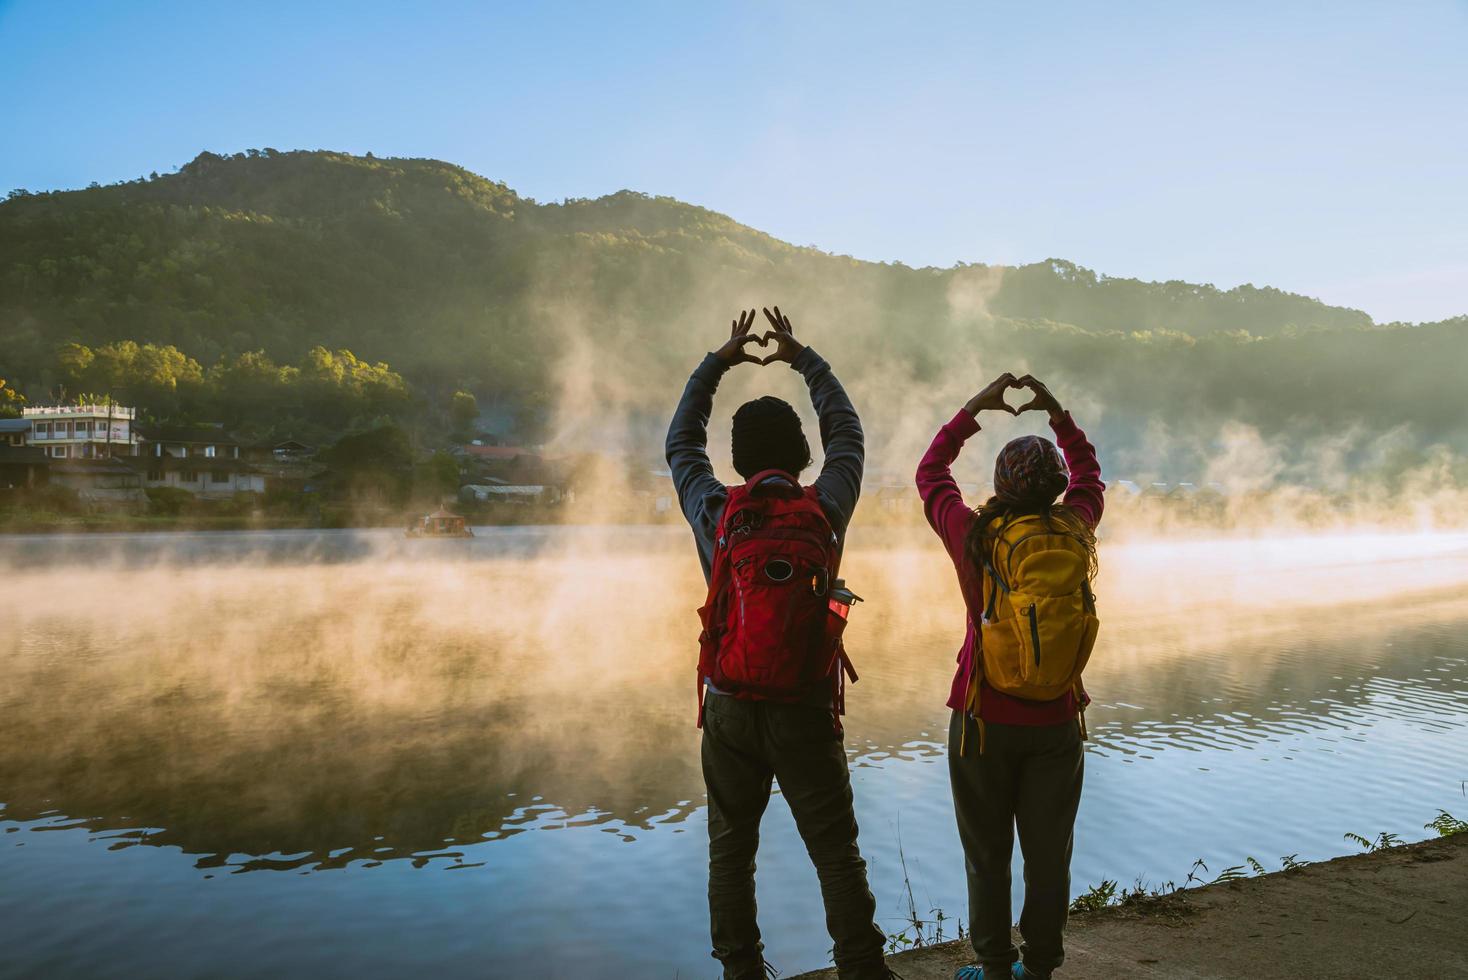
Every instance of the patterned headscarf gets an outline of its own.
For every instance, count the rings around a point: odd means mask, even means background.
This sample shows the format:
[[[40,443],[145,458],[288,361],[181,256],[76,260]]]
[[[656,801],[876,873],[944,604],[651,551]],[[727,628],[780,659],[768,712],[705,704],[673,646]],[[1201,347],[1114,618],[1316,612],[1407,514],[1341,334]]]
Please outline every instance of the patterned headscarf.
[[[1053,442],[1037,435],[1027,435],[1015,439],[1006,444],[996,458],[993,483],[996,496],[1007,502],[1030,505],[1050,505],[1068,486],[1068,476],[1063,456]]]

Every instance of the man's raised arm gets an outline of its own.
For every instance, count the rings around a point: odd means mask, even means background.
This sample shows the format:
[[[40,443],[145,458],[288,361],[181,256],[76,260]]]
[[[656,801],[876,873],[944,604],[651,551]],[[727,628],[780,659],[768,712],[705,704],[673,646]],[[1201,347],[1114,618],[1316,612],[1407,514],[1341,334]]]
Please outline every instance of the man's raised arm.
[[[747,345],[760,342],[761,337],[749,333],[756,313],[750,309],[733,322],[730,339],[717,351],[707,355],[692,373],[672,418],[665,442],[665,453],[683,514],[696,531],[703,531],[711,537],[723,504],[724,488],[715,475],[706,451],[707,427],[711,412],[713,396],[724,373],[735,364],[745,362],[760,364],[761,360],[746,351]]]
[[[800,344],[794,337],[791,321],[776,308],[763,311],[775,330],[765,338],[776,341],[777,350],[763,360],[763,364],[784,359],[805,378],[819,423],[824,459],[822,469],[814,484],[826,504],[842,538],[859,497],[864,467],[864,434],[856,411],[849,397],[825,360],[809,347]]]

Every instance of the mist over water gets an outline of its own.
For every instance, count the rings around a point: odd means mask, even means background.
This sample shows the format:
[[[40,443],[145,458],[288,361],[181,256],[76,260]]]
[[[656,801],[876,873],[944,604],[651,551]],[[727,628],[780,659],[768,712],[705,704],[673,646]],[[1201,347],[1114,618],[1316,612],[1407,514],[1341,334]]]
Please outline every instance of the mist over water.
[[[707,977],[718,972],[708,955],[706,813],[695,716],[699,565],[664,470],[663,436],[689,373],[743,309],[778,306],[847,388],[866,434],[865,482],[841,570],[861,596],[846,639],[861,680],[847,691],[846,748],[881,925],[902,930],[905,909],[966,919],[964,876],[947,775],[947,695],[966,621],[950,561],[921,518],[912,472],[938,426],[995,376],[1035,372],[1096,445],[1108,490],[1096,590],[1103,627],[1085,682],[1094,699],[1071,885],[1181,882],[1198,858],[1211,870],[1352,852],[1344,833],[1422,838],[1438,809],[1468,815],[1468,388],[1462,384],[1468,318],[1394,325],[1268,286],[1272,247],[1243,238],[1262,201],[1272,237],[1351,227],[1356,245],[1294,258],[1355,290],[1380,288],[1407,231],[1440,287],[1463,277],[1462,243],[1419,220],[1463,204],[1462,181],[1441,182],[1463,140],[1390,92],[1393,83],[1435,96],[1463,80],[1409,30],[1377,31],[1365,70],[1339,56],[1363,34],[1273,13],[1270,32],[1153,20],[1144,39],[1081,20],[1010,43],[978,73],[931,14],[888,25],[885,62],[851,79],[850,32],[787,10],[753,64],[809,34],[820,42],[766,80],[705,71],[698,38],[739,36],[620,6],[596,38],[684,36],[633,71],[494,56],[466,66],[457,43],[425,45],[415,19],[471,39],[467,17],[341,17],[289,77],[302,133],[324,112],[323,137],[408,150],[445,123],[458,134],[426,144],[476,158],[474,130],[517,132],[497,175],[555,194],[664,183],[793,229],[820,215],[788,195],[860,201],[870,242],[893,220],[907,225],[880,254],[985,213],[961,252],[1030,259],[1040,238],[1106,265],[1098,272],[1066,260],[919,269],[792,245],[705,208],[631,191],[546,205],[444,161],[329,152],[204,152],[165,175],[71,192],[9,194],[0,213],[0,416],[27,403],[115,396],[152,423],[216,423],[243,444],[312,443],[325,470],[309,497],[279,490],[218,515],[164,495],[143,520],[378,522],[402,492],[431,510],[441,477],[555,484],[527,513],[565,526],[478,528],[473,540],[405,540],[398,530],[0,536],[0,977]],[[197,16],[156,31],[107,16],[80,19],[15,62],[53,70],[12,123],[66,116],[101,167],[122,148],[86,107],[145,111],[144,141],[240,140],[248,130],[126,92],[46,107],[46,95],[98,77],[110,51],[199,52]],[[826,964],[829,947],[815,875],[782,800],[763,824],[758,897],[769,960],[786,975]],[[714,472],[730,483],[730,417],[741,401],[771,393],[792,403],[819,458],[818,424],[802,377],[780,364],[736,367],[721,379],[708,431]],[[240,120],[277,93],[287,56],[269,30],[247,44],[210,45],[209,100]],[[1018,434],[1050,434],[1044,415],[989,412],[953,469],[971,505],[980,504],[998,448]],[[84,503],[56,486],[3,499],[5,528],[77,521]],[[1071,75],[1099,74],[1126,125],[1070,125]],[[540,463],[413,464],[470,439],[526,447]],[[440,120],[414,89],[461,90],[506,69],[515,82]],[[903,138],[825,176],[821,165],[894,112]],[[1342,166],[1391,157],[1419,175],[1384,198]],[[1127,269],[1114,216],[1178,255]],[[1123,277],[1206,268],[1221,241],[1242,246],[1214,271],[1239,287]],[[1264,134],[1273,171],[1217,179]],[[1253,200],[1224,228],[1199,222],[1236,194]],[[1166,78],[1194,36],[1208,49],[1197,70]],[[0,5],[0,22],[37,25],[42,4]],[[1371,89],[1348,117],[1321,95]],[[981,48],[1015,29],[986,10]],[[713,150],[701,127],[741,134],[756,135]],[[560,62],[584,43],[574,25],[558,34]],[[587,173],[557,147],[600,148]],[[1090,55],[1142,51],[1122,73]],[[333,58],[374,67],[347,86]],[[1189,176],[1144,187],[1147,165]],[[296,15],[287,39],[295,46],[315,25]],[[957,94],[982,114],[939,112]],[[250,70],[220,73],[234,49]]]
[[[703,796],[694,719],[695,613],[703,589],[691,542],[683,528],[483,529],[472,542],[405,541],[388,531],[10,538],[4,545],[0,614],[10,640],[0,658],[0,918],[25,968],[88,975],[104,957],[125,972],[155,972],[387,974],[436,968],[450,974],[712,975],[705,948]],[[1305,860],[1345,852],[1344,832],[1419,837],[1438,807],[1462,810],[1463,736],[1468,726],[1468,534],[1440,531],[1214,538],[1118,535],[1104,546],[1098,591],[1105,627],[1086,683],[1096,699],[1074,874],[1076,890],[1102,878],[1180,879],[1196,856],[1217,867],[1297,852]],[[849,646],[863,679],[850,690],[847,730],[863,844],[884,924],[897,929],[901,842],[920,902],[964,916],[962,873],[944,766],[947,690],[964,621],[948,559],[925,528],[861,526],[854,525],[843,570],[868,601],[856,609]],[[785,970],[821,965],[827,948],[816,885],[785,807],[775,802],[766,818],[760,877],[762,922],[773,961]]]

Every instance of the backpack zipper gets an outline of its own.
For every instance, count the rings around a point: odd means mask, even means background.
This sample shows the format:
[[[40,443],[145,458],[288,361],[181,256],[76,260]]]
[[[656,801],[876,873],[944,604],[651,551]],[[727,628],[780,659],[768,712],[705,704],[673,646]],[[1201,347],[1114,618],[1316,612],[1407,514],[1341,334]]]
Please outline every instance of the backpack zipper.
[[[1034,653],[1034,663],[1037,668],[1040,663],[1040,637],[1038,629],[1037,616],[1037,604],[1033,603],[1028,607],[1028,615]]]

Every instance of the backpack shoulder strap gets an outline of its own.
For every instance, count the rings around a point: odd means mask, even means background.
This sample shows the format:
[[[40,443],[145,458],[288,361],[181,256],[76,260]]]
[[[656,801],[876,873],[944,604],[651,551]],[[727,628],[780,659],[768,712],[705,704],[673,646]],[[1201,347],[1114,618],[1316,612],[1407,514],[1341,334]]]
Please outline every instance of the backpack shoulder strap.
[[[983,614],[983,622],[992,622],[996,613],[997,601],[1000,589],[1007,595],[1010,590],[1007,584],[1000,577],[990,561],[985,560],[984,570],[989,582],[989,599]]]
[[[993,536],[992,549],[982,565],[989,584],[989,597],[983,616],[984,622],[992,622],[996,613],[997,601],[1001,589],[1006,595],[1010,592],[1009,584],[999,573],[997,569],[998,562],[997,549],[1009,527],[1014,523],[1014,518],[1001,521],[998,531]]]
[[[714,632],[721,618],[721,613],[717,605],[726,585],[729,569],[727,545],[727,522],[730,514],[748,493],[744,485],[726,487],[726,501],[715,527],[713,552],[711,559],[708,590],[704,606],[700,611],[703,618],[696,682],[697,711],[697,727],[702,728],[704,719],[705,683],[713,668],[711,656],[717,640]]]
[[[715,526],[714,542],[715,546],[714,558],[716,562],[720,551],[726,542],[729,517],[748,496],[749,490],[746,485],[734,485],[726,487],[726,500]]]

